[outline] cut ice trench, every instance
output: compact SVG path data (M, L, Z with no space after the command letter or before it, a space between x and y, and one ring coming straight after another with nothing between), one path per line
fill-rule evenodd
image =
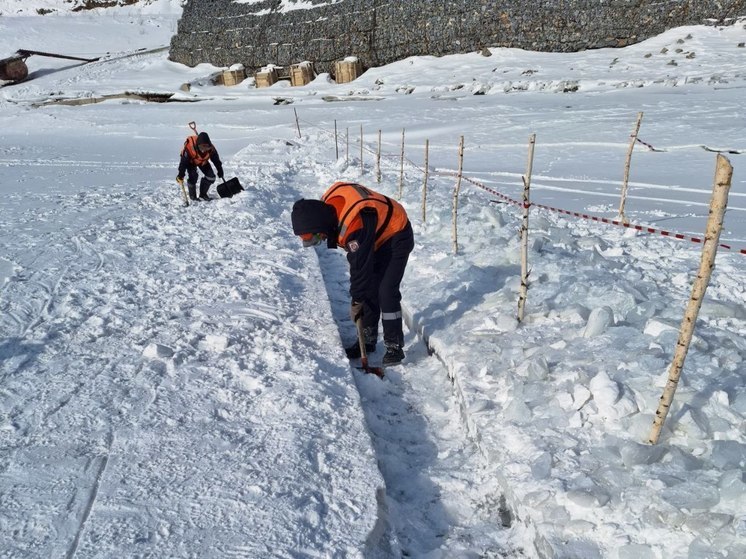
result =
M379 521L374 541L369 541L368 556L378 558L400 557L447 556L514 557L524 557L524 551L510 544L511 527L518 522L508 505L497 475L491 468L467 428L462 406L445 365L430 351L422 337L408 329L405 322L405 349L407 357L402 365L386 368L386 377L382 380L357 370L353 372L376 457L385 485L385 495L379 495ZM340 343L346 346L355 341L354 326L347 316L349 283L346 260L340 252L320 248L317 253L332 312L340 334ZM469 484L469 479L483 479L479 486Z

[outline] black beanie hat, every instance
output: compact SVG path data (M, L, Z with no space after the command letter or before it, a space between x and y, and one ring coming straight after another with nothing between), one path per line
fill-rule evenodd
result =
M205 132L200 132L197 137L197 145L204 145L202 144L212 145L212 143L210 139L208 134Z
M291 218L294 234L299 235L311 233L322 233L327 235L327 246L335 249L338 225L338 222L335 210L332 206L319 200L309 199L300 199L294 203L291 214Z
M307 199L300 199L294 203L292 210L291 217L294 234L298 235L312 233L323 233L328 235L333 233L336 229L337 223L336 213L333 207L319 200Z

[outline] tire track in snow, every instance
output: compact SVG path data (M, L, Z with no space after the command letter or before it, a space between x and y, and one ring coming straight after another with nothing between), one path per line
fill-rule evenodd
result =
M108 457L113 441L113 434L110 430L105 441L107 453L103 456L94 458L92 462L97 463L96 471L90 492L86 501L79 524L72 542L66 554L66 559L72 559L75 555L82 535L85 529L86 523L90 515L96 501L99 489L101 485L108 462ZM69 512L74 513L73 509Z
M56 239L47 239L45 249L33 255L29 263L24 263L22 272L12 277L5 287L4 292L6 301L4 306L3 321L7 318L16 323L16 335L21 338L25 337L43 321L53 315L55 301L61 297L62 287L70 276L97 272L104 266L104 257L89 243L77 236L72 239L72 251L67 248L71 243L63 240L57 247Z
M113 439L113 422L140 414L148 402L140 396L147 385L157 385L158 379L143 378L139 371L129 375L137 356L137 332L143 331L143 324L156 329L167 319L161 316L151 325L151 307L158 307L158 302L143 308L145 316L133 324L130 308L138 305L136 288L149 280L148 271L132 273L131 266L105 266L110 252L96 249L112 238L123 253L113 253L114 259L126 261L141 243L140 230L148 215L133 219L126 213L94 225L74 220L63 232L45 233L42 243L30 236L21 238L15 259L21 271L6 284L4 307L12 308L15 327L20 334L7 351L21 355L34 349L32 356L3 368L3 390L0 396L1 449L5 450L0 471L8 490L7 498L28 502L27 514L50 526L60 525L52 545L57 556L73 557L84 538L88 519L94 511L99 489L103 486ZM23 531L12 545L17 551L39 549L39 539L47 536ZM99 198L93 197L78 208L85 218L86 205L98 209ZM30 378L45 375L50 380L41 386ZM121 352L120 337L134 350ZM66 211L64 207L53 205L53 216ZM81 468L64 469L71 463L86 464ZM28 359L36 359L40 366L28 367ZM97 431L104 422L107 434Z

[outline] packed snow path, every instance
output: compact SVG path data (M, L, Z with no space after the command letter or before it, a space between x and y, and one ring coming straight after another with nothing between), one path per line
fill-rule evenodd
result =
M360 391L367 424L371 432L378 462L386 484L390 522L403 557L425 557L432 552L441 557L524 557L522 551L510 543L511 516L497 482L497 477L469 437L447 371L436 357L429 355L424 343L410 332L405 337L407 356L402 365L386 368L384 380L355 371L355 380ZM341 253L319 248L319 256L328 292L345 346L354 341L354 326L346 315L349 306L347 264ZM384 345L380 342L371 362L380 358Z
M447 371L437 358L429 355L425 344L410 332L405 341L407 357L401 365L387 368L384 380L355 370L353 374L360 393L367 426L371 434L377 462L385 483L386 499L384 504L391 537L384 540L391 548L381 549L381 557L483 557L523 557L523 551L513 542L517 534L525 535L522 525L509 530L513 522L498 484L499 477L470 438ZM348 317L350 299L348 267L343 250L329 250L323 244L315 249L333 316L337 323L339 338L333 342L344 348L355 341L355 329ZM323 143L311 141L311 146L288 141L290 149L312 154L309 159L291 158L289 165L284 166L283 180L303 193L304 198L317 195L309 185L329 185L340 170L323 164ZM271 157L253 154L250 160L266 171L278 163ZM383 343L379 342L376 353L371 355L372 363L381 358ZM320 325L333 319L319 316ZM247 153L259 154L259 149L247 149ZM314 249L299 249L312 255ZM410 273L408 281L416 281Z
M144 192L134 182L126 192L111 193L109 164L67 159L64 164L42 163L62 183L73 183L80 172L94 177L90 192L71 195L29 192L10 194L2 224L15 232L3 238L4 272L0 302L0 450L0 548L11 557L122 557L148 553L163 557L283 557L310 552L358 554L381 543L368 540L378 521L377 490L383 484L373 458L356 390L346 363L317 365L318 347L301 333L314 330L314 314L328 314L328 304L316 302L314 283L306 284L308 255L270 239L278 227L274 219L290 201L290 195L269 197L253 191L254 200L222 200L181 208L175 183L149 185ZM22 167L34 167L27 152L20 157ZM240 241L231 234L237 227L243 231Z

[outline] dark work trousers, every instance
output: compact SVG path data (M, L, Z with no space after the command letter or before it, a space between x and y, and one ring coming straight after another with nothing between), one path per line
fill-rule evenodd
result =
M200 195L206 194L210 186L216 181L216 175L209 161L198 168L203 173L203 177L200 183ZM187 173L188 177L187 184L196 188L197 180L198 178L197 167L190 164L187 168Z
M410 254L414 247L413 230L409 222L406 227L378 248L374 254L374 290L367 294L362 321L366 334L366 339L371 338L374 342L378 335L369 335L378 332L378 318L382 318L384 337L384 342L387 346L392 345L402 347L404 343L402 320L400 286Z

